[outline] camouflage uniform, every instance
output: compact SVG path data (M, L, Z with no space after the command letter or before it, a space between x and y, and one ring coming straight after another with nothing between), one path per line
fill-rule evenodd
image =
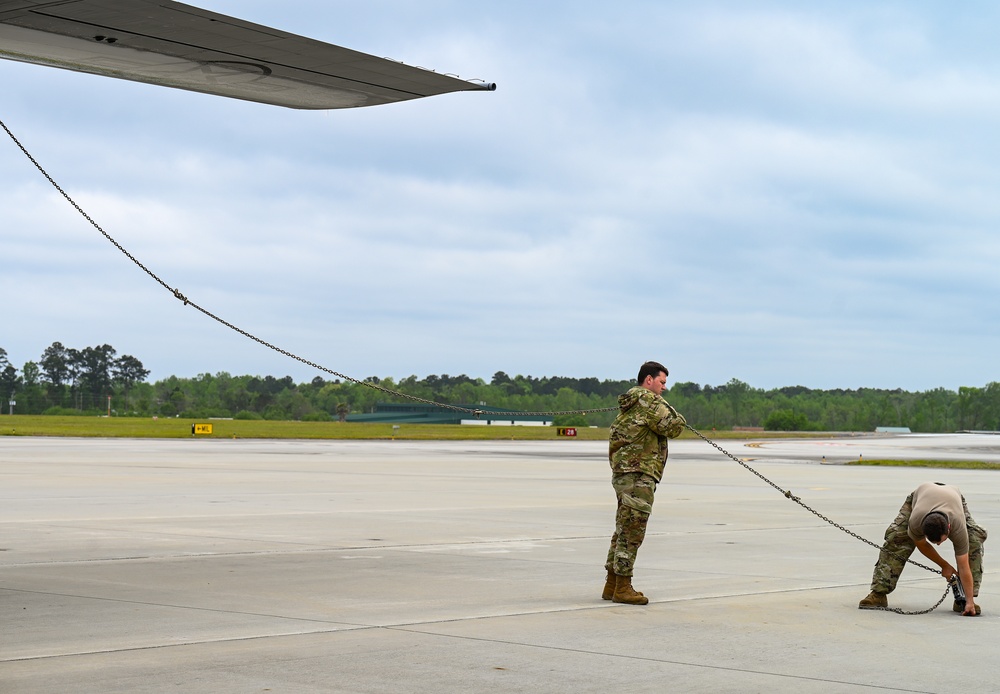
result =
M656 485L661 480L667 457L667 440L678 436L684 428L685 419L660 396L641 386L635 386L619 397L620 412L611 427L609 439L609 455L612 471L612 483L617 499L616 523L606 561L605 568L617 575L631 577L638 549L644 539L647 523L652 510Z
M916 546L909 533L909 522L912 511L913 492L906 499L897 516L887 529L884 536L885 540L876 563L871 584L871 591L875 593L888 594L894 590L901 573ZM969 512L964 496L962 496L962 503L969 540L969 561L974 587L973 597L978 596L983 573L982 564L984 550L983 545L988 533L974 521Z

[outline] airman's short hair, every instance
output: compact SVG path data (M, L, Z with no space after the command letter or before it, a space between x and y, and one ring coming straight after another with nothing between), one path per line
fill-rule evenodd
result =
M669 372L666 367L659 363L654 361L647 361L640 368L637 379L637 384L642 386L647 376L657 377L661 372L669 376Z
M926 515L922 525L923 535L929 542L936 543L940 542L947 533L949 524L947 515L942 512L936 511Z

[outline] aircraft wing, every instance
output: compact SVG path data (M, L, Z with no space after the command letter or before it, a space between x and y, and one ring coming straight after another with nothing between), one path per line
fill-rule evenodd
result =
M471 81L411 66L168 0L0 0L0 58L32 63L300 109L331 109L376 105L459 91L493 91L494 84Z

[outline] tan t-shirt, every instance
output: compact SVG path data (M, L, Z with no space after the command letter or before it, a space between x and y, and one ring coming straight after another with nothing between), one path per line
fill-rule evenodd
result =
M908 535L915 541L924 539L922 528L925 517L932 512L941 512L947 515L951 526L949 538L953 544L956 557L969 553L969 539L961 493L957 487L938 483L923 483L912 494L912 510L908 525Z

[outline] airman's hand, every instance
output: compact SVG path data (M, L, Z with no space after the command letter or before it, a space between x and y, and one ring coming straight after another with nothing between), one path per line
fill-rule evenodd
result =
M670 422L667 433L669 438L675 438L681 434L686 424L685 418L678 413Z

